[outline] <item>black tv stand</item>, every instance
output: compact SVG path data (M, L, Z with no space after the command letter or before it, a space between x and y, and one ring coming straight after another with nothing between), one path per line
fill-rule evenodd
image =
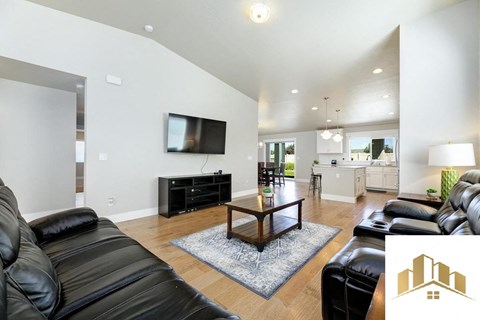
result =
M206 207L218 205L231 201L231 174L204 174L200 175L176 176L158 177L158 213L168 218L175 214L192 211Z

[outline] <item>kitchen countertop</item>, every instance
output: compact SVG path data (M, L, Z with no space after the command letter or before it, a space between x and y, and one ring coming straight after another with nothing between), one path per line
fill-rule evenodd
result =
M347 169L357 169L366 168L366 166L362 166L346 165L338 165L334 166L330 165L325 165L319 164L321 165L316 165L313 167L320 168L330 168Z

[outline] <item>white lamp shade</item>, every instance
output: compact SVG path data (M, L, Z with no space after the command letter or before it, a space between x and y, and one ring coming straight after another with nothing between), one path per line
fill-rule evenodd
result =
M328 130L326 130L322 132L321 135L323 139L327 140L331 138L333 134Z
M474 166L476 165L474 153L473 144L469 143L465 143L461 144L446 144L434 146L429 147L429 157L428 166L440 166L444 167L461 166Z
M333 136L333 140L336 142L341 142L343 140L343 136L338 132Z

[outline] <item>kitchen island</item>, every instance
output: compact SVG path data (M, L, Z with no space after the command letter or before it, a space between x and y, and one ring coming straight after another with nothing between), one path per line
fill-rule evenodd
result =
M313 168L313 173L322 173L322 192L321 197L324 199L351 203L355 203L358 197L366 194L366 166L346 166L316 165Z

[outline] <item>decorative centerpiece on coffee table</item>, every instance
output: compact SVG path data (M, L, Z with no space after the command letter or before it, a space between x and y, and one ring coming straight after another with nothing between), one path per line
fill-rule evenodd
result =
M426 190L427 194L427 199L437 200L436 199L438 198L437 191L437 190L433 188L429 188Z
M273 200L274 195L273 191L271 187L264 187L262 191L262 196L265 202L267 199L271 205Z

